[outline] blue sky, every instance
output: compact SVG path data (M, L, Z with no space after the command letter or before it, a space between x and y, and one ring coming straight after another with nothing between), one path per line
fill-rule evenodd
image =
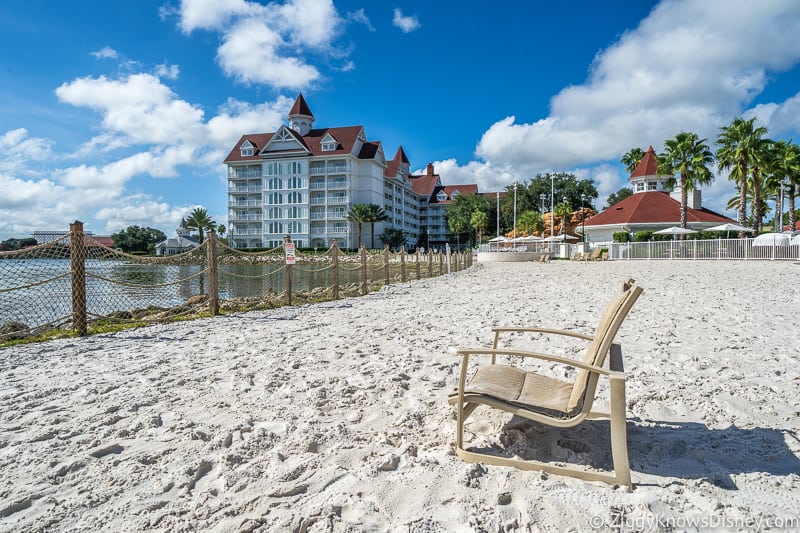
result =
M170 236L181 217L197 206L205 206L218 222L226 223L225 155L242 133L273 131L283 120L298 91L302 91L316 117L315 127L363 125L370 140L381 140L389 158L402 144L416 170L432 161L445 183L478 183L481 191L492 191L547 171L569 171L594 180L601 196L596 207L627 182L618 158L633 146L657 148L680 131L693 131L713 142L720 128L737 116L756 116L774 138L800 138L800 4L795 0L562 1L558 2L353 1L297 0L274 2L239 0L185 0L125 2L52 2L45 9L29 2L5 0L0 9L0 239L29 236L36 229L65 229L71 220L81 219L89 231L104 235L134 224L159 228ZM724 174L703 191L704 204L721 212L734 191Z

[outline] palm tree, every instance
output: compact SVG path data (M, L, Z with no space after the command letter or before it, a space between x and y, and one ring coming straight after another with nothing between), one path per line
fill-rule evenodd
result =
M566 216L571 213L571 207L567 202L562 202L557 204L554 211L554 214L561 217L561 229L560 234L566 234Z
M467 221L458 214L456 213L447 213L447 221L448 229L450 233L456 235L457 244L457 248L460 248L460 235L468 226Z
M542 232L544 229L544 222L541 213L534 211L524 211L518 218L518 225L521 231L529 235L536 231Z
M687 215L688 191L696 189L699 185L708 185L714 180L714 176L708 167L714 160L713 155L705 139L700 139L697 134L689 132L681 132L671 139L665 141L665 152L659 157L659 169L667 172L671 175L678 173L680 177L681 202L680 211L680 227L687 229ZM666 168L661 168L662 161Z
M627 173L631 174L636 167L641 161L645 155L645 151L640 148L633 148L630 150L621 157L620 161L625 167Z
M482 233L488 221L488 215L484 212L479 210L475 210L472 214L470 220L470 225L475 229L479 246L481 242Z
M350 209L347 216L347 220L357 224L358 238L357 246L362 245L362 223L368 222L369 214L369 209L368 204L354 204Z
M758 151L760 145L765 141L761 138L767 133L766 127L754 127L755 117L747 121L740 117L735 119L729 126L722 127L716 143L721 146L716 153L719 171L730 169L729 179L735 182L738 186L740 195L738 219L739 224L743 226L746 224L746 212L748 188L748 173L752 158L751 152Z
M374 248L374 240L375 224L378 222L382 222L388 220L389 218L383 207L376 204L368 204L368 215L365 221L371 223L371 248L375 249Z
M219 224L217 227L217 232L221 238L222 237L223 237L226 232L226 226L223 224Z
M199 243L202 244L204 235L204 231L212 230L216 227L216 223L209 215L206 209L201 207L196 207L189 215L186 220L186 227L190 229L197 229L199 236Z
M768 187L776 193L778 201L780 201L780 187L787 181L788 187L787 193L789 201L789 217L790 229L794 230L795 218L794 214L795 204L795 188L800 182L800 147L790 141L779 140L773 143L771 152L770 163L771 174L767 181ZM783 220L779 220L777 231L782 231Z

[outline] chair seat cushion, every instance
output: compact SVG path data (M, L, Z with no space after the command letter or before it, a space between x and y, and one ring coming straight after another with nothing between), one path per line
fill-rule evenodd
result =
M572 410L568 407L574 384L522 370L512 366L496 364L479 367L474 377L470 380L465 388L465 394L477 394L490 396L534 411L540 411L544 410L563 414L567 414Z

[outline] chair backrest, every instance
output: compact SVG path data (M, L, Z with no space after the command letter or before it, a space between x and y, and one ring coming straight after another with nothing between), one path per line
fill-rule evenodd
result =
M618 331L630 310L643 291L641 287L637 285L633 279L629 279L624 285L622 293L611 301L601 316L593 341L588 346L584 360L585 363L597 366L602 366ZM594 396L598 375L585 370L580 370L575 381L568 406L569 411L580 409L588 411Z
M591 254L591 259L593 260L597 259L600 255L602 251L602 249L600 248L594 248Z

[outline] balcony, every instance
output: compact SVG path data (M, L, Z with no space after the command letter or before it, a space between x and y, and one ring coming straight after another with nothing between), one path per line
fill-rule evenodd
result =
M311 190L325 190L326 186L326 185L325 181L315 181L310 183L309 188Z
M309 171L310 175L314 176L323 175L325 174L325 166L323 165L314 165L310 166Z
M334 226L316 227L312 227L310 230L310 235L316 236L320 236L324 235L329 236L341 235L345 235L349 234L349 227L345 225L332 225Z
M259 185L255 186L230 186L228 190L229 193L239 194L244 193L259 193L263 191L263 187Z
M327 215L323 212L311 212L309 216L310 220L325 220Z
M261 230L257 229L241 229L243 230L236 229L232 229L229 234L231 236L253 236L262 234Z
M329 164L327 167L327 174L342 174L348 172L348 166L345 164Z
M262 177L262 170L243 170L239 169L235 170L233 169L229 169L228 178L233 179L253 178L257 178Z
M347 204L348 202L348 197L344 196L329 196L331 197L327 197L327 203L330 204Z
M328 212L327 217L327 218L332 219L346 219L347 217L347 211L345 210L340 210L336 209L338 210L332 210Z
M260 200L241 200L229 203L229 207L260 207L262 203Z
M346 189L348 186L348 181L346 180L341 179L337 179L335 180L329 180L328 183L328 189Z
M244 222L251 221L259 222L263 219L260 214L234 214L229 216L229 221Z

